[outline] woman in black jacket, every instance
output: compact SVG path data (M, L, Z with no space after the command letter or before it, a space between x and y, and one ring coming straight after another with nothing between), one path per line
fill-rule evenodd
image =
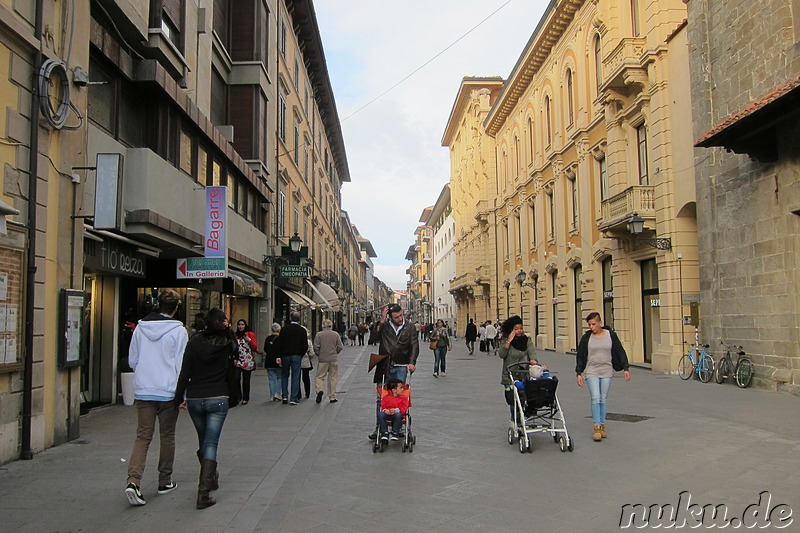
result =
M211 309L208 314L206 327L202 333L193 337L187 345L176 390L176 400L182 409L188 409L198 435L199 447L197 453L201 466L196 507L201 510L215 504L216 500L209 495L209 491L218 489L217 460L217 449L222 428L228 412L230 395L238 395L238 391L230 390L227 378L229 368L236 353L236 342L225 314L221 309Z
M578 345L576 363L577 384L582 387L585 381L590 393L593 422L593 441L599 441L607 436L606 427L607 399L614 371L624 371L624 377L626 381L630 380L629 366L626 353L616 333L608 327L603 326L599 313L592 312L587 315L586 320L590 330L583 335Z

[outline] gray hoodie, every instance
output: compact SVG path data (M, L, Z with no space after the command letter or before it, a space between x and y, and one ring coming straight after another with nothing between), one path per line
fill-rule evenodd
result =
M134 384L134 396L136 400L170 401L174 398L178 377L180 373L184 352L188 339L187 333L181 322L173 318L154 312L139 321L133 333L129 354L129 365L135 371Z

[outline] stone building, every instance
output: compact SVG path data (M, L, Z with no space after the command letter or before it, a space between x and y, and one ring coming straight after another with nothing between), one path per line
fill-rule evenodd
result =
M497 193L497 183L495 173L495 144L493 138L485 134L484 121L504 85L500 77L464 77L462 81L442 139L442 145L450 149L450 179L451 203L456 234L454 245L455 261L455 277L449 282L456 306L456 321L465 326L471 317L476 322L500 318L497 296L499 284L496 260L496 219L494 215Z
M494 153L482 159L487 171L486 186L495 188L495 205L487 205L482 218L493 222L496 281L489 289L499 317L520 314L541 348L567 352L576 348L588 311L597 310L619 333L633 361L663 372L674 371L687 333L682 324L692 294L698 293L691 143L685 8L680 0L587 1L558 0L550 4L484 120L485 135L494 138ZM640 218L645 226L641 235L631 234L628 223ZM466 146L482 149L487 141L476 135ZM475 283L474 278L462 280L473 293L484 285ZM452 151L455 177L464 158Z
M697 208L700 273L700 326L705 340L714 346L721 341L742 346L756 365L755 385L776 389L800 390L800 216L800 122L797 111L800 100L800 4L795 0L766 0L759 2L704 0L687 0L692 88L693 129L696 140Z
M432 265L431 300L433 312L433 320L442 319L452 327L456 322L455 311L456 307L454 298L449 286L456 274L456 267L454 244L456 239L455 228L455 222L452 210L449 184L445 184L442 189L425 222L431 229L432 237L430 252L430 264Z

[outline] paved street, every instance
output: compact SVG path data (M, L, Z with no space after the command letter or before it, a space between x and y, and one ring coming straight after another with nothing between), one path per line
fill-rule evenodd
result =
M219 458L220 484L216 506L200 511L194 508L198 470L194 429L186 412L179 417L175 473L178 489L163 497L156 494L157 442L152 447L142 489L148 504L130 508L124 495L127 462L136 429L133 407L115 406L93 411L81 419L81 440L42 452L31 461L19 461L0 467L0 532L283 532L410 531L465 532L510 531L589 532L617 531L623 504L678 504L679 494L686 490L696 504L727 504L728 516L740 516L748 505L758 502L760 491L772 493L771 507L783 503L800 512L800 487L795 480L800 466L800 398L757 390L741 390L732 385L703 384L633 368L632 382L615 379L610 394L609 413L651 417L637 422L610 421L607 440L592 443L587 391L574 385L574 357L545 351L539 355L562 378L559 395L575 445L575 453L562 453L549 436L536 435L532 454L524 454L506 442L508 412L499 383L500 359L477 353L469 357L461 339L448 357L447 377L432 377L432 355L423 342L419 370L413 378L413 421L418 443L410 455L394 444L384 453L373 454L366 436L374 425L374 390L366 366L371 347L347 347L341 357L340 402L315 404L312 398L295 407L267 402L265 371L254 374L252 403L231 410L223 431Z

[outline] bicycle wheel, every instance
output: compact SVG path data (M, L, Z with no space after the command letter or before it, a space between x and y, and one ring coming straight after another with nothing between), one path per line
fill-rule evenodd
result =
M696 371L701 382L707 383L711 380L714 373L715 366L714 361L712 356L704 352L700 357L697 370Z
M715 379L718 384L722 384L725 380L730 374L731 358L727 355L722 358L717 366L715 374Z
M694 371L694 366L691 360L687 354L684 354L679 361L678 368L678 373L682 380L688 380L692 375Z
M746 388L751 384L754 372L752 362L748 359L745 358L738 361L735 373L736 384L741 388Z

